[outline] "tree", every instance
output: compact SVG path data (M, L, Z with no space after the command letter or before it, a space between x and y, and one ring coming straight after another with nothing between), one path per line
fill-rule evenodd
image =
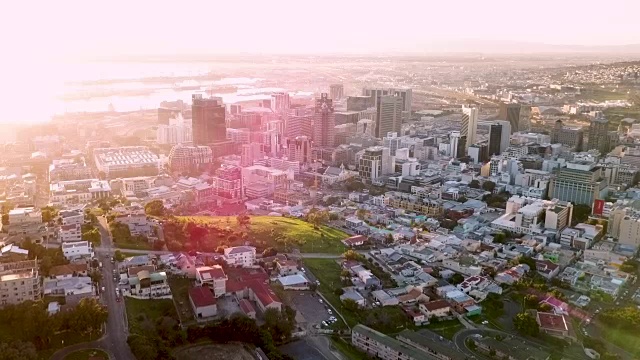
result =
M344 268L341 272L341 278L350 278L351 276L351 272L349 270L345 269Z
M339 287L335 289L334 292L335 295L340 296L344 294L344 290L341 288Z
M496 243L502 244L506 243L506 235L503 233L501 232L494 235L493 242Z
M101 235L98 229L94 228L90 230L82 233L82 239L90 242L95 246L99 245L101 241Z
M239 214L236 218L237 223L239 227L243 227L248 228L248 227L250 224L251 220L250 216L245 213L241 213L243 214Z
M6 343L0 343L0 360L34 360L38 359L38 355L35 347L33 343L29 342L17 341Z
M534 309L537 308L539 302L537 296L533 294L527 294L529 295L525 295L524 300L525 306L528 308Z
M277 255L277 253L278 253L276 249L272 247L269 247L265 249L262 254L263 257L269 257Z
M536 268L536 263L534 259L530 257L526 256L523 256L519 258L518 263L520 264L524 264L528 266L530 270L535 270Z
M102 279L102 275L100 271L96 269L97 270L92 270L89 275L93 283L98 284L99 284Z
M452 285L456 285L462 283L464 280L464 276L458 273L454 273L456 274L453 274L449 280L449 281Z
M471 188L479 189L480 188L480 184L478 180L475 179L471 181L468 186Z
M119 262L124 260L125 257L124 256L120 250L116 250L114 253L114 259Z
M307 221L312 224L313 224L314 228L314 229L318 229L320 225L326 223L329 219L329 215L328 211L324 210L318 210L314 211L310 211L308 215L307 216Z
M587 205L583 204L578 204L573 206L573 214L572 225L575 225L579 223L584 223L588 218L591 213L591 209L592 208Z
M347 260L354 260L361 261L363 257L364 256L355 251L350 249L343 253L342 256Z
M496 186L496 185L494 182L490 181L486 180L488 181L484 181L482 185L482 189L486 191L493 192Z
M165 211L164 205L162 200L154 200L147 203L144 208L145 208L145 213L150 216L157 216L159 217L164 215L164 209Z
M539 332L539 326L536 320L533 316L528 313L518 313L513 319L513 324L516 329L521 333L525 335L532 336L537 336Z
M457 201L457 202L461 203L465 203L468 199L464 196L462 196L458 198Z
M47 206L42 208L41 211L42 216L42 220L44 223L48 223L54 220L54 219L58 214L57 210L51 207Z
M358 311L360 307L357 302L352 299L345 299L343 302L343 306L345 310L352 312L354 312Z
M273 339L276 343L283 343L289 340L295 325L295 310L286 305L282 311L273 308L267 309L264 313L264 318L265 322L264 327L271 335Z

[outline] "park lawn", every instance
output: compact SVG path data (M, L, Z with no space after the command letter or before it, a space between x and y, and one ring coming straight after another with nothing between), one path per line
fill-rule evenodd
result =
M606 340L622 348L640 358L640 339L638 334L630 331L622 329L609 326L602 326L601 330L601 334L603 334Z
M129 330L131 334L136 334L145 335L142 325L145 321L154 322L161 317L169 317L174 319L177 321L179 320L174 303L172 299L138 299L126 297L125 302Z
M295 247L303 253L331 253L340 254L347 250L341 240L350 237L346 233L340 230L325 226L321 226L316 230L313 225L300 219L295 218L272 216L250 216L250 223L248 231L249 240L261 248L274 247L281 251L285 251ZM196 222L215 224L222 228L227 227L239 231L235 216L191 216L189 217L177 217L181 219L191 219ZM290 239L291 243L287 245L275 240L279 235Z
M190 304L188 289L193 287L193 282L191 279L177 276L169 275L168 281L181 324L189 323L194 320L194 316L192 308Z
M117 248L127 249L140 250L151 250L152 248L151 244L147 242L137 241L131 240L129 241L114 241L114 246Z
M90 358L93 359L99 359L108 360L108 355L103 351L99 349L87 349L85 350L80 350L72 353L66 356L63 360L86 360Z
M431 330L448 339L453 339L454 335L459 331L464 329L464 327L459 320L455 319L456 320L449 320L438 322L433 322L425 326L427 328Z

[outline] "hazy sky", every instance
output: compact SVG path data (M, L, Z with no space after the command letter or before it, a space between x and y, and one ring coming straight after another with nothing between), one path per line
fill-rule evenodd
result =
M8 46L16 51L18 58L34 56L55 57L134 54L269 52L279 53L314 52L382 52L387 51L418 52L434 44L440 44L462 39L480 39L492 41L515 41L578 45L611 45L640 43L640 0L451 0L365 1L355 0L277 1L248 0L170 1L16 1L4 5L0 33L9 37Z

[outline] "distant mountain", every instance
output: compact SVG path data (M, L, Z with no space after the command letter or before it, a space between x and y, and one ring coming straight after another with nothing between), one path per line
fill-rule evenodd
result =
M415 47L414 52L431 53L472 53L495 54L516 54L539 53L559 53L563 54L576 53L592 53L625 54L640 54L640 44L600 46L566 45L556 45L540 43L534 43L507 41L492 41L467 39L442 43L433 43Z

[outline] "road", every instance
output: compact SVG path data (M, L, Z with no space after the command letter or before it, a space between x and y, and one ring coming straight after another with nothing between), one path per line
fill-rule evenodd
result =
M107 306L109 313L104 336L97 341L74 345L64 348L53 354L50 360L62 360L70 353L79 350L97 348L106 351L109 355L110 359L125 360L137 360L131 352L127 343L128 331L124 301L117 301L116 294L117 285L113 280L113 269L116 267L110 262L110 258L113 253L111 237L108 231L105 218L99 216L99 229L101 233L101 243L100 247L96 249L97 253L104 254L100 260L103 264L102 273L102 285L106 289L101 295L101 299Z

